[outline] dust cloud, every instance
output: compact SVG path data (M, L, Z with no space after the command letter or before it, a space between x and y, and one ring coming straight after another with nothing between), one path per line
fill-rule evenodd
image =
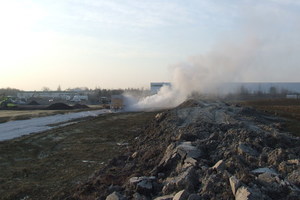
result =
M133 98L130 94L125 94L126 100L127 110L151 110L159 108L168 108L176 106L188 98L192 93L196 92L202 94L226 94L228 88L223 87L225 83L238 82L263 82L298 81L293 74L299 72L300 61L300 57L297 52L300 52L300 28L292 25L300 19L295 19L293 15L285 13L283 9L278 16L278 11L250 12L251 14L244 17L244 21L238 30L233 30L229 33L225 34L206 54L190 57L185 61L171 66L172 70L172 75L171 86L165 86L155 95L137 98Z

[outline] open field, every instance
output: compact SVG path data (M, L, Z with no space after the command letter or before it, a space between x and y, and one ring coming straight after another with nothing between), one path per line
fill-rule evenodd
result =
M70 189L75 187L76 183L84 181L96 170L97 170L110 159L126 148L126 144L134 140L150 119L152 119L156 113L118 113L116 114L107 114L74 124L37 134L26 136L12 140L0 142L0 199L64 199L64 197Z
M240 104L247 106L251 106L259 110L266 112L283 117L288 119L288 120L286 124L288 131L289 131L298 136L300 136L300 99L269 99L265 100L261 100L245 101Z
M126 143L132 143L148 123L158 112L141 113L122 113L106 114L93 118L63 127L58 128L38 134L34 134L11 140L0 142L0 199L64 199L68 196L68 192L72 190L77 184L86 180L97 170L98 170L112 158L127 149ZM251 106L262 111L267 112L287 118L287 129L295 134L300 135L300 100L292 100L284 99L282 100L265 100L241 102L242 105ZM15 111L21 115L27 112L32 116L36 111ZM9 111L7 115L11 117L13 116ZM49 114L54 113L58 111L49 111Z

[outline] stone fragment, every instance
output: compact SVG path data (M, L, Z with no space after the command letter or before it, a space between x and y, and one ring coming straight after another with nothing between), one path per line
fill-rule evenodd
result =
M138 153L139 152L134 152L131 156L133 159L137 157Z
M293 172L289 174L287 178L289 182L290 182L298 186L299 188L300 186L300 170L298 169L299 170L294 170Z
M240 186L240 182L235 176L231 176L229 179L230 184L231 188L232 191L234 196L235 196L237 191Z
M277 186L280 181L280 178L279 180L278 176L275 175L270 173L265 172L265 173L260 174L258 177L258 181L259 181L266 186L275 187Z
M168 168L172 166L180 160L180 157L176 152L175 146L177 146L173 143L169 145L166 150L163 157L158 165L158 168Z
M238 153L241 154L245 154L256 157L259 155L257 151L245 144L241 143L240 143L238 147Z
M254 200L256 199L251 196L251 190L249 188L242 186L237 190L235 197L235 200Z
M174 196L172 195L167 195L163 196L157 197L153 200L172 200Z
M201 197L197 194L190 194L187 200L201 200Z
M267 173L275 175L278 175L274 169L266 168L258 168L256 169L251 171L252 173L257 174Z
M145 196L138 193L135 193L133 196L133 200L147 200L149 199Z
M300 159L291 159L286 162L289 164L291 164L300 165Z
M111 192L112 194L112 192L117 191L121 191L122 189L122 187L117 185L110 185L108 189L110 193Z
M225 164L223 160L220 160L211 168L219 171L223 171L225 168Z
M194 187L195 181L197 178L194 168L191 167L186 170L186 171L181 174L175 179L175 183L178 189L183 189L189 187Z
M145 177L147 176L142 176L140 177L132 177L129 179L129 183L132 184L136 184L144 180L149 180L153 181L157 178L155 176Z
M153 186L151 181L146 179L143 180L137 184L137 188L136 189L138 193L147 195L151 194L152 190L153 190Z
M193 167L188 168L188 169L177 176L175 177L171 177L167 178L164 184L166 184L165 185L162 190L163 194L168 194L177 190L177 191L180 190L190 188L188 189L193 189L197 180L197 175Z
M177 192L173 198L173 200L185 200L189 197L189 193L185 190L182 190L178 192L178 194Z
M184 162L187 163L192 164L190 165L196 166L197 162L197 160L193 159L195 158L189 157L185 159Z
M184 142L182 143L176 147L176 149L180 156L183 158L186 156L186 157L190 157L196 159L200 158L203 154L197 147L193 146L192 146L191 142Z
M106 200L123 200L124 198L125 197L121 197L123 196L117 192L114 192L112 193L106 197Z
M272 151L268 154L268 163L271 165L276 165L282 162L285 158L285 152L282 148L278 148Z

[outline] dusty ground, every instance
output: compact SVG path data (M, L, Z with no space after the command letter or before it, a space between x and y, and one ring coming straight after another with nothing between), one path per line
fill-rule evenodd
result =
M131 143L148 121L152 119L156 113L120 113L118 114L107 114L81 122L42 133L31 135L8 141L0 142L0 199L64 199L68 191L78 183L84 181L96 170L102 167L111 158L127 148L125 143Z

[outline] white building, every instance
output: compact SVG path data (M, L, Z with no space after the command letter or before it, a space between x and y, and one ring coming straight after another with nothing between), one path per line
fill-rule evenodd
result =
M150 82L151 94L157 94L160 89L164 86L170 86L171 88L171 83L169 82L152 82L151 84Z

